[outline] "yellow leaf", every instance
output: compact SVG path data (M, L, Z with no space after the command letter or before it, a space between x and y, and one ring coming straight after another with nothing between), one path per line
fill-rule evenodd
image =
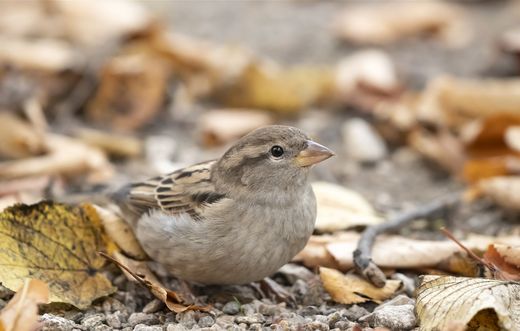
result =
M447 330L449 326L454 324L466 326L468 330L503 330L518 331L520 323L520 283L512 281L506 281L478 278L470 278L446 276L442 277L436 276L424 276L417 292L416 312L420 322L420 330Z
M6 287L12 290L16 290L22 285L25 278L34 278L42 280L48 284L50 289L50 300L54 302L63 302L71 304L81 309L87 308L94 299L113 293L115 289L107 278L99 272L105 263L104 259L97 254L98 251L113 251L116 247L103 232L100 219L94 208L87 204L75 207L49 202L41 202L33 205L26 205L20 204L6 209L0 215L0 282Z
M398 289L401 285L401 282L397 280L388 280L383 288L378 288L356 275L350 274L344 274L334 269L320 267L320 275L324 288L331 296L333 300L339 303L347 304L360 303L369 301L373 301L379 303L386 299L390 298Z
M0 331L29 331L37 329L38 317L38 304L47 303L49 296L49 290L47 284L37 279L26 279L22 287L0 313Z

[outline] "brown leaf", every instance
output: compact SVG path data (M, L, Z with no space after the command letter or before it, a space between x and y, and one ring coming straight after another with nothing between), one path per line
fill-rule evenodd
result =
M383 288L376 287L367 281L356 275L352 274L344 274L336 270L328 268L320 267L320 277L323 283L324 288L331 296L333 300L339 303L346 304L360 303L369 301L373 301L379 303L393 296L394 293L398 290L401 285L401 282L397 280L388 280Z
M138 139L134 137L126 135L120 135L103 131L92 129L83 128L76 131L79 139L88 144L98 148L106 152L107 154L119 157L133 158L137 157L142 153L143 147L143 143Z
M154 52L145 44L136 43L128 46L119 54L106 63L101 74L101 82L96 94L87 106L86 110L88 119L99 124L112 126L116 129L124 131L130 131L149 123L160 110L164 100L168 80L170 76L170 66L160 55Z
M99 252L100 255L119 266L125 273L145 287L158 299L164 303L173 312L178 313L189 310L210 311L211 307L209 306L199 306L184 303L184 299L174 291L166 289L155 276L144 261L137 261L129 258L117 252L114 253L114 258L102 252Z
M49 290L47 284L37 279L25 279L23 285L0 313L0 330L5 331L34 331L38 329L38 304L48 303L49 297Z
M484 254L483 260L491 264L495 267L494 273L495 279L520 281L520 246L512 246L500 244L493 244L488 246L488 248Z

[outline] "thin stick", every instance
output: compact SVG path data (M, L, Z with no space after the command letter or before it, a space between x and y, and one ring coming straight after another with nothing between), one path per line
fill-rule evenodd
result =
M432 201L413 210L403 212L397 215L386 222L366 228L358 242L357 248L353 254L353 261L357 272L376 286L382 288L386 282L386 277L379 267L373 262L371 256L372 248L376 238L379 234L396 231L415 220L420 219L432 219L440 211L459 202L462 195L458 192Z

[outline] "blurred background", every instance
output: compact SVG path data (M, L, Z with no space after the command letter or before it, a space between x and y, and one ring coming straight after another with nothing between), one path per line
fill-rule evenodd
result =
M59 199L73 196L82 199L119 185L220 156L236 139L259 126L277 123L299 127L337 152L337 157L314 169L314 179L332 182L353 189L367 198L378 211L387 213L424 202L455 190L465 190L471 203L454 220L459 230L492 233L510 231L520 203L511 194L513 186L519 193L520 151L520 4L515 1L321 1L303 0L281 1L58 1L1 1L0 6L0 202L1 209L16 202L33 202L42 198Z

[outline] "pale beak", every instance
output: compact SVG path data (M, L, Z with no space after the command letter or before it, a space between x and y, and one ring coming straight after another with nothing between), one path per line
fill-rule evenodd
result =
M315 142L308 140L307 142L307 146L303 151L299 152L295 159L297 165L301 167L306 167L318 163L327 159L336 154L329 149Z

